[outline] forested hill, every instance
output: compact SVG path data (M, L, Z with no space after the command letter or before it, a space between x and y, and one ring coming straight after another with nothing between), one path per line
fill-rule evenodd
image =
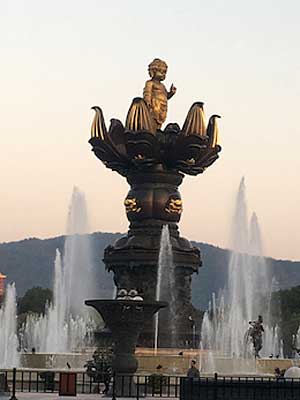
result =
M6 274L8 282L14 281L16 284L18 296L23 296L25 292L33 286L52 287L55 252L57 248L63 251L65 237L61 236L54 238L41 240L35 238L14 242L0 244L0 272ZM226 284L227 268L229 255L228 251L214 246L203 243L194 243L194 245L200 248L202 253L203 266L200 270L199 274L193 277L192 294L194 304L201 309L205 309L211 297L212 292L217 292ZM112 274L108 274L105 270L102 260L105 247L114 242L122 234L104 233L95 233L91 235L92 252L94 264L97 277L97 283L102 296L111 297L113 290ZM282 261L283 260L266 259L268 265L279 284L279 288L286 289L295 286L300 285L300 262Z

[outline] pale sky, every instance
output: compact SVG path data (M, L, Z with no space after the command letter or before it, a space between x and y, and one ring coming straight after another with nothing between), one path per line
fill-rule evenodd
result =
M298 152L300 145L299 111L300 105L300 2L296 0L205 0L148 0L107 1L97 0L0 0L0 183L0 241L11 241L31 237L51 237L65 232L67 208L74 183L86 192L92 231L126 231L128 226L123 204L128 188L125 179L105 168L92 154L88 142L93 114L90 106L101 105L108 125L110 118L119 118L124 122L132 97L141 96L147 76L147 66L156 56L164 59L169 66L166 82L167 87L173 82L178 91L169 103L168 122L178 122L181 126L191 104L197 100L205 102L206 115L220 113L220 141L223 148L220 159L201 176L185 178L181 188L184 206L180 227L183 236L225 247L229 241L229 225L235 193L241 178L245 174L249 211L255 210L260 220L267 255L279 258L300 259L300 164Z

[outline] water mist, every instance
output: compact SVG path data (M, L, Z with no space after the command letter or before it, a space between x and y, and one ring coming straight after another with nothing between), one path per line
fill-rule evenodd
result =
M231 250L229 261L227 285L217 298L214 294L208 310L204 315L201 334L203 348L214 351L214 353L239 359L253 358L253 348L251 344L246 345L245 337L250 321L256 320L259 314L263 316L265 330L261 355L281 354L278 327L272 325L271 306L270 308L271 295L274 284L264 257L260 230L256 214L253 214L249 225L245 193L245 182L242 178L238 191L232 225Z
M66 237L63 258L58 249L56 252L53 291L53 303L47 306L45 315L37 316L32 315L27 318L23 331L23 345L29 348L35 347L37 351L58 353L78 350L86 345L95 326L90 316L90 311L84 304L84 300L94 296L95 290L93 286L95 281L93 274L90 239L88 235L88 223L86 202L84 194L78 189L74 188L71 200L69 211Z

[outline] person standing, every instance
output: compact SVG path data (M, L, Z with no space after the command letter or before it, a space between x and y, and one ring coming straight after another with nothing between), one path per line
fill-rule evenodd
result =
M192 359L190 367L187 372L187 377L190 378L200 378L200 374L199 370L196 366L196 362L197 361L193 360Z

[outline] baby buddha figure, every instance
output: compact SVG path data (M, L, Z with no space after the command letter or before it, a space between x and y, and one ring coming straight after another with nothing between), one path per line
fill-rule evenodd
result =
M146 131L155 134L157 130L159 130L166 119L167 113L167 101L176 93L176 89L172 84L169 92L161 82L165 79L167 70L167 64L163 61L157 58L150 63L149 68L148 68L151 79L146 82L143 93L143 98L138 97L134 98L128 112L125 125L126 129L130 131Z
M172 84L168 92L166 88L162 82L165 79L167 70L167 64L163 61L157 58L156 57L149 65L148 69L151 79L146 82L145 87L143 93L143 97L146 104L149 110L156 129L154 130L160 129L163 123L165 122L167 114L167 101L176 93L176 89Z

